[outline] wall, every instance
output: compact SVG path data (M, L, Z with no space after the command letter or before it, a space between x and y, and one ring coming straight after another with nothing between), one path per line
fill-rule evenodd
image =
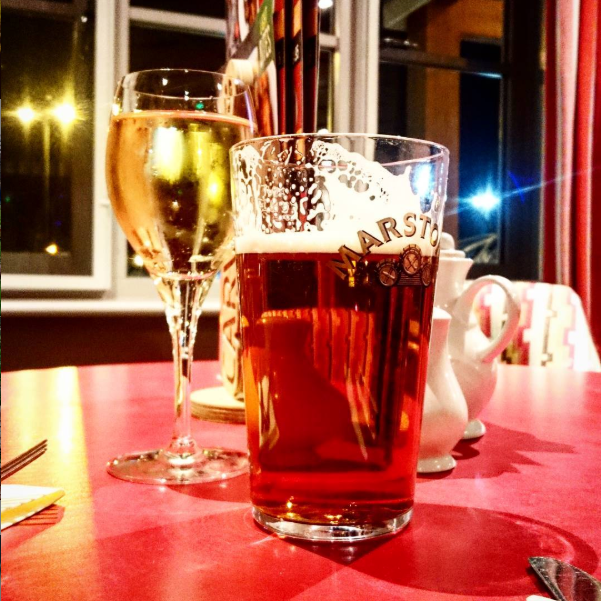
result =
M2 316L2 371L8 371L71 365L106 364L112 363L166 361L171 361L171 342L164 316L118 316L79 315L75 316ZM217 359L217 316L203 316L200 321L195 350L195 359Z

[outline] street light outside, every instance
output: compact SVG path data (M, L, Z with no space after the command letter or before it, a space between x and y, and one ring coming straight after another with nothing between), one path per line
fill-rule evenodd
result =
M51 108L37 112L27 104L23 104L12 113L21 123L27 131L31 123L35 120L40 120L42 128L42 141L44 170L43 171L43 212L47 216L45 238L52 241L50 221L52 213L52 201L50 192L51 162L50 154L51 148L51 126L54 119L61 123L63 130L63 134L67 134L67 128L78 118L77 111L74 105L68 102L64 102ZM58 254L60 249L56 243L51 241L44 249L49 255L54 256Z
M77 113L75 108L71 103L65 102L53 108L53 115L64 125L68 125L72 123L77 117Z
M36 118L37 114L31 107L25 105L17 109L16 114L18 118L23 124L28 125Z
M29 125L33 121L40 118L44 119L44 113L48 114L49 113L64 125L69 125L77 119L77 112L75 106L67 101L56 106L49 111L38 112L28 105L24 105L18 108L14 113L21 123L25 125Z

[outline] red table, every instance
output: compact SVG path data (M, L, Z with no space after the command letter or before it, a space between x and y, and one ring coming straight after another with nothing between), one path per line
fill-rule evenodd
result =
M65 488L60 510L35 524L24 522L2 532L2 600L212 600L324 600L401 599L406 600L521 599L542 590L527 569L528 555L549 555L564 559L601 578L598 553L601 549L601 374L577 373L546 368L502 366L495 396L483 417L489 433L474 445L460 444L457 449L458 467L448 476L419 480L414 517L409 528L393 539L343 546L287 543L260 530L251 520L247 476L216 484L172 488L143 486L115 480L104 471L105 462L114 454L156 446L171 435L171 367L168 363L55 369L9 373L2 376L2 454L5 459L46 437L50 441L48 454L8 481ZM245 428L193 421L198 441L244 449ZM196 386L215 385L216 363L205 363L196 367Z

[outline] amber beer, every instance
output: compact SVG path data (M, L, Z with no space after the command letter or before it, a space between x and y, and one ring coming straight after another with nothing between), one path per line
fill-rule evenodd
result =
M398 532L409 522L412 510L439 244L446 189L448 150L430 142L370 134L300 134L243 141L231 148L235 245L240 290L244 388L250 456L253 517L261 526L280 535L309 540L350 542Z
M405 273L400 255L372 254L364 258L356 272L344 279L329 265L340 258L337 253L288 252L277 253L271 252L238 252L237 261L240 280L244 378L251 467L251 497L259 522L283 520L315 525L379 525L408 516L413 504L415 474L426 372L437 258L418 255L410 276Z

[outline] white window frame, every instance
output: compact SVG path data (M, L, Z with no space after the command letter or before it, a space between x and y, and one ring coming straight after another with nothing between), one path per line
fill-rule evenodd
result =
M134 23L180 32L225 36L225 20L208 17L130 6L129 0L96 0L95 60L94 161L93 194L93 252L91 276L35 275L6 274L3 278L4 290L31 292L36 290L78 294L80 298L46 299L3 299L2 314L79 313L163 313L163 307L149 278L127 275L127 248L125 238L112 213L106 189L104 163L107 123L116 83L129 69L129 28ZM377 125L379 0L336 0L335 15L335 34L320 33L320 47L333 51L334 106L333 111L334 130L338 132L377 131ZM209 313L219 311L218 287L213 286L203 310ZM81 299L82 292L97 293L95 299Z

